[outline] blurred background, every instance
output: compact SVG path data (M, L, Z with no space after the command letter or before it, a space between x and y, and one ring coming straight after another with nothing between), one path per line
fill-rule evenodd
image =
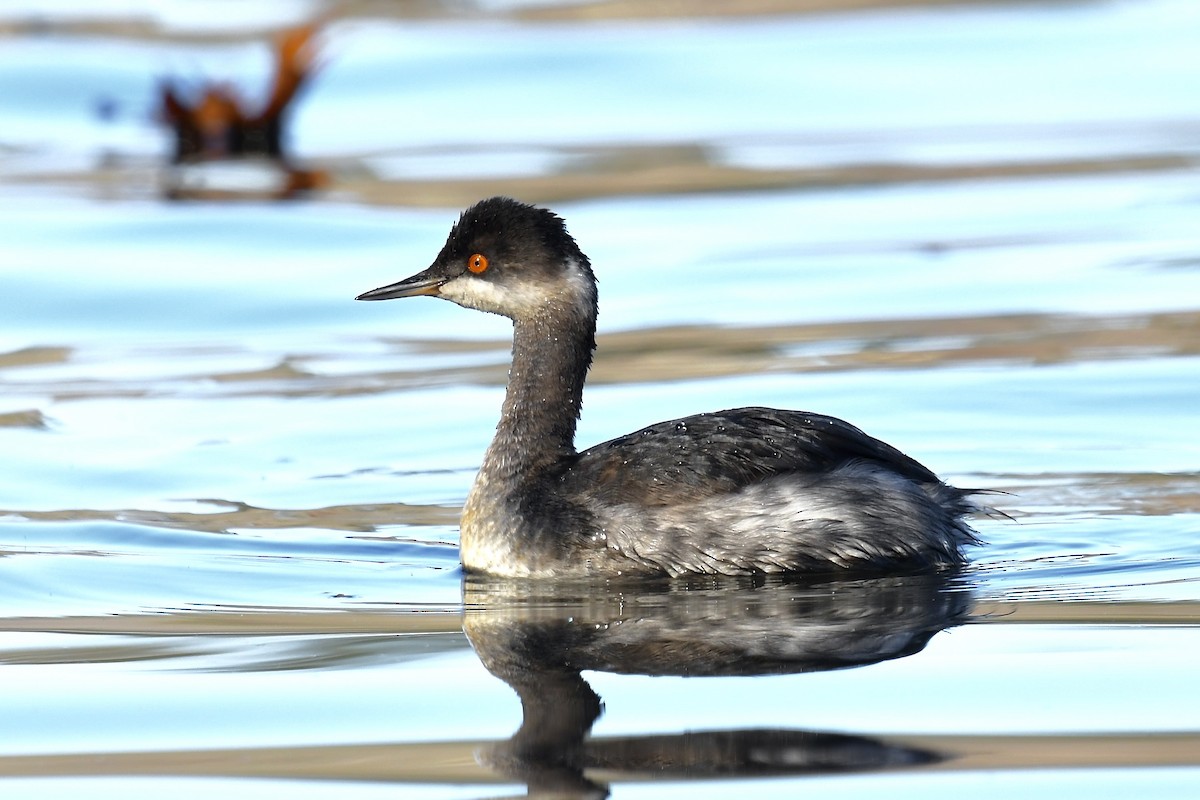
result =
M260 684L161 684L159 716L130 713L136 662L260 677L282 663L360 670L364 687L391 683L373 660L315 632L313 612L442 611L457 686L417 673L445 703L436 729L370 724L376 699L342 685L303 721L261 707L245 741L364 741L386 735L475 737L509 728L511 707L456 709L456 691L479 682L458 629L457 515L498 415L508 363L508 322L426 299L364 305L352 297L427 267L462 208L497 193L552 207L565 218L600 279L600 342L578 438L583 446L671 417L743 404L804 408L845 418L925 462L953 483L1003 491L994 503L1012 519L981 519L972 591L1025 609L1086 605L1088 620L1177 626L1159 645L1087 630L1055 691L1021 683L1060 642L1016 638L991 645L1035 659L1004 675L981 662L934 662L1004 687L979 703L972 730L1013 727L1006 708L1015 696L1045 699L1026 728L1153 731L1200 726L1173 701L1196 662L1200 549L1200 5L1189 0L757 0L741 3L602 0L261 0L9 0L0 7L0 655L26 684L8 696L0 754L228 743L227 729L202 698L255 698ZM1053 706L1091 651L1146 651L1118 669L1123 684L1142 687L1108 717ZM298 634L286 656L229 639L232 611L265 635ZM158 626L204 619L210 639L157 639ZM99 686L111 693L97 727L79 724ZM881 725L829 705L825 725ZM78 637L108 647L104 670ZM916 700L887 720L921 718ZM281 707L316 690L295 683Z

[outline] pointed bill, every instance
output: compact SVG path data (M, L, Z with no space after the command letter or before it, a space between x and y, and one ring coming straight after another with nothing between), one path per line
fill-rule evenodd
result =
M449 280L446 276L433 273L432 269L428 269L422 272L401 281L371 290L356 297L357 300L370 301L402 298L427 295L436 297L440 292L440 287Z

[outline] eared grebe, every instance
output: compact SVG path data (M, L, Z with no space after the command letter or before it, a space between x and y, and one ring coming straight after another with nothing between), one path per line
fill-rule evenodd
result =
M945 484L918 462L840 419L805 412L745 407L663 422L577 453L573 444L584 384L595 345L597 287L589 262L556 214L505 197L483 200L463 213L431 267L408 279L363 293L357 300L380 300L429 294L514 320L512 366L497 431L467 498L461 521L461 557L464 569L512 577L790 573L855 569L876 571L950 568L964 563L963 547L977 542L962 516L976 509L965 492Z

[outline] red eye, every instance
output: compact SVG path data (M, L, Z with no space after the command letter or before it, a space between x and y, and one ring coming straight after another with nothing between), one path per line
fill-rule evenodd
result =
M487 257L479 253L475 253L468 258L467 263L467 267L472 273L479 274L487 270L489 263Z

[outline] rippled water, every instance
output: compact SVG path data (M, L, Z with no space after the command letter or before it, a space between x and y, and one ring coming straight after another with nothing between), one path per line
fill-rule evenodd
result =
M494 3L409 19L383 5L364 17L318 4L150 4L98 12L68 3L0 9L0 264L5 298L0 337L0 786L6 796L373 796L472 797L560 791L568 796L894 795L1191 797L1200 774L1200 425L1200 204L1197 10L1191 2L1016 3L733 18L606 18L604 5ZM430 300L361 305L350 298L425 267L463 204L501 191L555 207L593 261L601 282L601 336L579 435L585 445L681 414L748 404L812 409L849 419L961 484L1000 491L969 571L947 578L748 585L590 586L461 585L456 518L496 419L508 363L507 323ZM302 202L162 200L164 135L153 119L154 83L165 74L233 80L251 98L266 84L270 30L325 11L324 64L296 110L292 140L299 159L330 172L331 188Z

